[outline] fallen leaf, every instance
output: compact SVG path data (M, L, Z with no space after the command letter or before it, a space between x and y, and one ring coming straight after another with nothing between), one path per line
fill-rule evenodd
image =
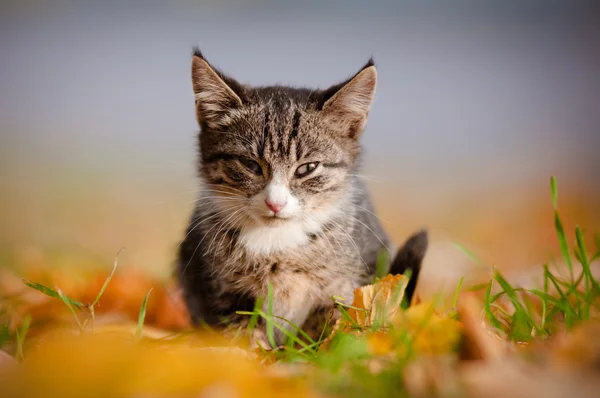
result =
M351 307L348 311L348 315L360 326L371 326L378 320L380 326L384 326L388 324L394 316L400 309L407 281L405 277L401 275L387 275L376 283L358 288L354 293L354 299Z
M209 347L192 344L188 341L178 341L142 340L136 344L129 333L112 333L77 336L49 337L31 349L22 365L7 372L0 372L0 383L3 387L3 397L11 398L43 396L78 397L142 396L181 397L216 396L227 393L237 397L274 397L281 396L302 397L315 395L303 378L270 375L267 369L256 361L251 353L237 347ZM207 337L206 343L210 343L211 338Z
M403 373L404 384L407 391L411 397L430 397L434 396L451 397L460 396L461 388L459 380L456 376L456 359L450 356L424 356L408 364Z
M445 315L441 315L436 312L433 303L424 302L409 308L405 311L398 312L393 321L393 327L392 332L397 335L402 333L408 337L411 351L413 355L441 355L453 352L458 346L461 336L463 328L460 322Z
M555 336L549 343L549 366L556 370L576 372L587 371L596 371L596 377L600 377L600 338L600 320L594 320L580 324L569 333Z
M16 363L15 359L10 355L4 351L0 349L0 368L12 365Z
M493 337L493 335L486 327L484 320L482 316L483 305L474 293L462 293L457 302L457 311L463 326L463 332L460 353L461 359L470 360L497 360L501 358L506 351L506 344L498 338Z

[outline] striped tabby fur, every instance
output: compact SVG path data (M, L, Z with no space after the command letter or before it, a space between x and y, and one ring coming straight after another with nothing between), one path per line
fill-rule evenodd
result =
M351 78L326 90L313 90L283 86L255 87L240 84L212 67L197 49L192 59L192 80L199 126L199 158L200 196L180 248L177 272L193 322L214 325L239 322L236 310L252 310L258 296L266 296L269 282L274 287L273 313L302 326L311 313L332 307L332 296L339 296L351 303L354 289L373 280L379 250L390 247L388 239L377 218L365 186L359 177L361 148L359 138L364 128L376 86L377 74L372 59ZM284 335L278 332L275 339L281 344ZM398 263L399 269L412 266ZM421 258L410 258L419 265Z

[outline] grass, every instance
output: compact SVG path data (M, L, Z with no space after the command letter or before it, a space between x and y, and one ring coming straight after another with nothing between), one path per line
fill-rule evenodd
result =
M567 331L596 316L600 307L600 285L591 272L591 263L600 257L600 247L590 256L584 240L584 231L577 226L572 237L566 235L558 210L558 189L556 181L553 177L549 185L554 210L554 224L562 258L568 270L568 278L552 272L546 263L540 271L543 275L542 287L526 289L513 285L494 267L490 282L465 288L461 277L453 295L451 311L441 314L435 311L435 305L426 306L417 314L417 307L407 309L408 304L401 298L409 276L395 286L390 298L381 306L362 308L350 305L337 297L332 298L333 304L340 312L343 329L331 337L325 332L333 325L325 325L317 338L313 339L299 327L273 313L273 287L269 284L267 297L258 300L253 311L237 312L248 318L246 330L238 330L238 335L244 334L251 335L259 325L264 324L269 347L261 352L262 357L285 364L311 364L314 385L323 392L341 396L407 396L402 376L405 368L416 358L439 354L439 350L427 347L427 342L437 342L449 336L452 322L458 317L456 309L463 291L482 291L484 317L492 329L507 341L516 343L544 340L558 332ZM94 332L95 309L117 269L117 255L112 270L92 303L85 304L68 297L58 288L52 289L31 281L23 281L27 286L62 301L70 310L81 333ZM26 356L23 349L30 322L29 318L16 332L18 360ZM146 295L141 306L134 340L139 341L142 337L148 298L151 290ZM401 306L401 322L391 324L385 319L390 310L389 306ZM380 282L388 260L386 254L379 254L376 282ZM447 347L443 346L442 353L456 356L458 348L453 339L448 337ZM361 313L367 318L373 315L374 321L367 325L359 323L351 313ZM278 348L275 341L275 333L278 329L286 336L286 343ZM7 328L0 325L0 347L9 337ZM81 312L88 312L90 325L80 319ZM484 266L471 252L458 245L466 253L478 263ZM581 272L577 271L575 264L581 265ZM600 242L596 237L597 247Z
M79 312L86 310L89 315L91 332L94 333L95 329L95 309L109 284L116 272L118 267L118 257L125 248L121 248L115 257L112 269L91 304L85 304L66 296L58 286L53 289L33 281L23 280L25 285L50 297L60 299L70 311L79 329L80 333L85 333L87 322L80 321ZM140 308L135 336L135 340L139 341L142 335L145 318L148 299L152 291L152 287L144 298ZM22 347L22 341L18 340L18 347ZM30 318L27 318L27 326L29 328ZM25 333L21 332L24 340ZM19 340L19 334L17 330L17 337Z
M138 320L135 339L138 341L141 339L142 335L145 318L146 314L146 310L148 299L152 291L152 287L145 296L141 306L140 311L138 316Z
M15 334L17 344L16 353L16 358L20 360L24 360L24 342L26 338L31 322L31 317L27 316L21 326L16 330Z
M582 322L589 320L595 310L600 310L600 285L591 272L591 259L600 257L600 246L592 257L588 257L588 252L584 243L583 232L578 225L574 232L574 246L570 247L558 210L558 192L556 180L553 176L550 183L552 200L554 207L554 224L562 257L568 269L569 275L567 279L550 271L548 264L543 265L543 289L524 289L513 286L496 270L486 292L485 307L488 320L494 327L504 332L509 341L527 342L537 337L546 338L560 330L570 330ZM514 312L509 312L497 303L507 297L514 308ZM573 257L582 266L579 275L575 275ZM501 292L491 295L493 283L498 283ZM550 294L550 287L556 289L556 295ZM534 301L538 302L542 308L537 308Z

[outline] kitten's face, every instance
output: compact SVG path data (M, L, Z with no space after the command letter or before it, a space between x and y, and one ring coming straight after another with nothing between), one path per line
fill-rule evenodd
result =
M205 182L215 190L214 194L222 200L217 201L222 209L239 210L240 224L246 215L253 223L269 226L279 225L285 222L323 222L337 209L336 205L346 191L348 174L356 159L358 148L355 140L336 136L334 132L329 131L320 119L318 111L306 109L306 105L290 102L277 105L275 100L270 103L249 105L232 114L227 125L218 130L204 129L201 134L201 169Z
M243 86L215 71L200 55L195 55L192 70L198 120L201 128L200 139L200 171L206 190L203 196L213 198L209 203L217 206L228 227L241 228L253 227L276 228L286 225L299 225L307 233L317 232L333 215L342 210L346 193L350 187L349 178L360 152L358 138L364 126L375 87L376 73L371 62L349 81L324 91L313 91L283 87L254 88Z

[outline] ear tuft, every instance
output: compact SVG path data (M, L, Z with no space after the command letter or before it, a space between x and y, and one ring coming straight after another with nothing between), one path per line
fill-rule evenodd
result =
M204 59L204 56L203 56L201 51L199 47L194 47L192 51L192 56L194 57L198 57Z
M361 69L361 71L371 66L375 66L375 63L373 57L371 56L367 62Z
M191 73L192 77L192 82L196 105L198 123L202 126L206 125L210 127L217 128L225 123L227 116L232 110L237 108L243 104L241 97L243 94L243 87L234 80L225 76L210 65L203 56L198 48L194 48L193 52Z
M353 77L344 83L334 86L323 92L323 98L322 109L325 120L336 130L343 134L352 138L358 138L362 132L366 123L372 100L374 96L377 82L377 73L372 57L362 69Z

